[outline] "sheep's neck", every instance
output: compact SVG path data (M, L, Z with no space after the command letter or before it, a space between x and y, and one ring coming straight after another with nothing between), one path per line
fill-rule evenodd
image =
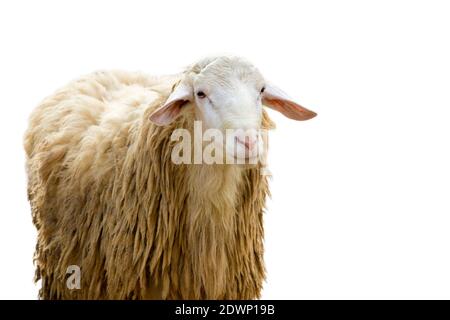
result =
M189 183L190 187L187 205L189 213L187 227L187 234L189 246L193 251L191 255L191 262L197 284L202 285L202 289L195 292L207 291L208 296L219 297L224 291L228 281L227 276L230 265L234 265L236 261L230 261L230 252L236 244L235 233L239 230L236 230L236 207L238 200L238 193L243 180L243 168L236 165L194 165L189 172Z

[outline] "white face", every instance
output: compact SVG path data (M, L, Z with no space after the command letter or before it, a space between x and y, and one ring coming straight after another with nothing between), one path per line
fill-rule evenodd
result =
M264 89L264 82L262 78L247 79L229 78L223 83L213 82L207 77L200 75L193 82L194 97L196 105L196 114L199 120L202 120L207 128L226 129L230 128L233 129L242 128L240 129L259 128L261 122L262 112L262 92Z
M245 60L235 57L220 57L211 59L205 59L194 65L184 73L182 80L175 87L165 103L150 115L150 120L159 125L168 125L179 115L185 105L194 105L196 119L201 121L203 130L213 129L220 130L223 138L221 144L225 143L226 153L235 158L253 159L261 155L264 138L261 134L262 116L262 105L267 106L294 120L307 120L313 118L316 114L296 103L280 90L272 85L268 85L257 69Z
M262 97L265 87L264 79L255 68L251 67L229 70L225 73L219 73L217 68L209 68L202 73L193 77L192 85L194 94L196 118L201 121L203 129L218 129L222 132L227 153L235 158L242 158L249 159L259 156L262 148L262 138L259 131L261 127L262 115Z

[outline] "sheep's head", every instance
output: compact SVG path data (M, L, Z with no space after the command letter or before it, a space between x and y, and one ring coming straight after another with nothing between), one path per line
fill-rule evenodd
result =
M241 58L235 57L220 57L205 59L192 66L183 74L183 78L175 87L165 103L151 114L150 118L156 125L168 125L181 113L183 109L194 108L196 120L201 121L203 130L217 129L224 133L224 140L227 153L232 154L234 158L243 158L247 159L258 156L258 147L262 142L259 132L262 122L262 109L263 105L271 108L294 120L307 120L313 118L316 114L291 100L287 95L277 88L267 83L258 70L248 62ZM234 135L226 135L226 131L235 131Z

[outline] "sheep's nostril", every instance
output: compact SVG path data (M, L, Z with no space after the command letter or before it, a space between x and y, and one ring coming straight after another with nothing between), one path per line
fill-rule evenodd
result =
M247 150L252 150L256 144L256 140L255 140L251 138L246 136L244 139L239 138L241 137L236 137L236 142L240 143L240 144L244 145Z

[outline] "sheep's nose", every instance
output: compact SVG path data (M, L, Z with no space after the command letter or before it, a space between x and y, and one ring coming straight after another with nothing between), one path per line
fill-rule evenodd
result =
M253 137L246 136L242 137L237 136L236 138L236 142L241 144L245 146L245 147L248 151L252 151L254 149L257 144L257 139Z

